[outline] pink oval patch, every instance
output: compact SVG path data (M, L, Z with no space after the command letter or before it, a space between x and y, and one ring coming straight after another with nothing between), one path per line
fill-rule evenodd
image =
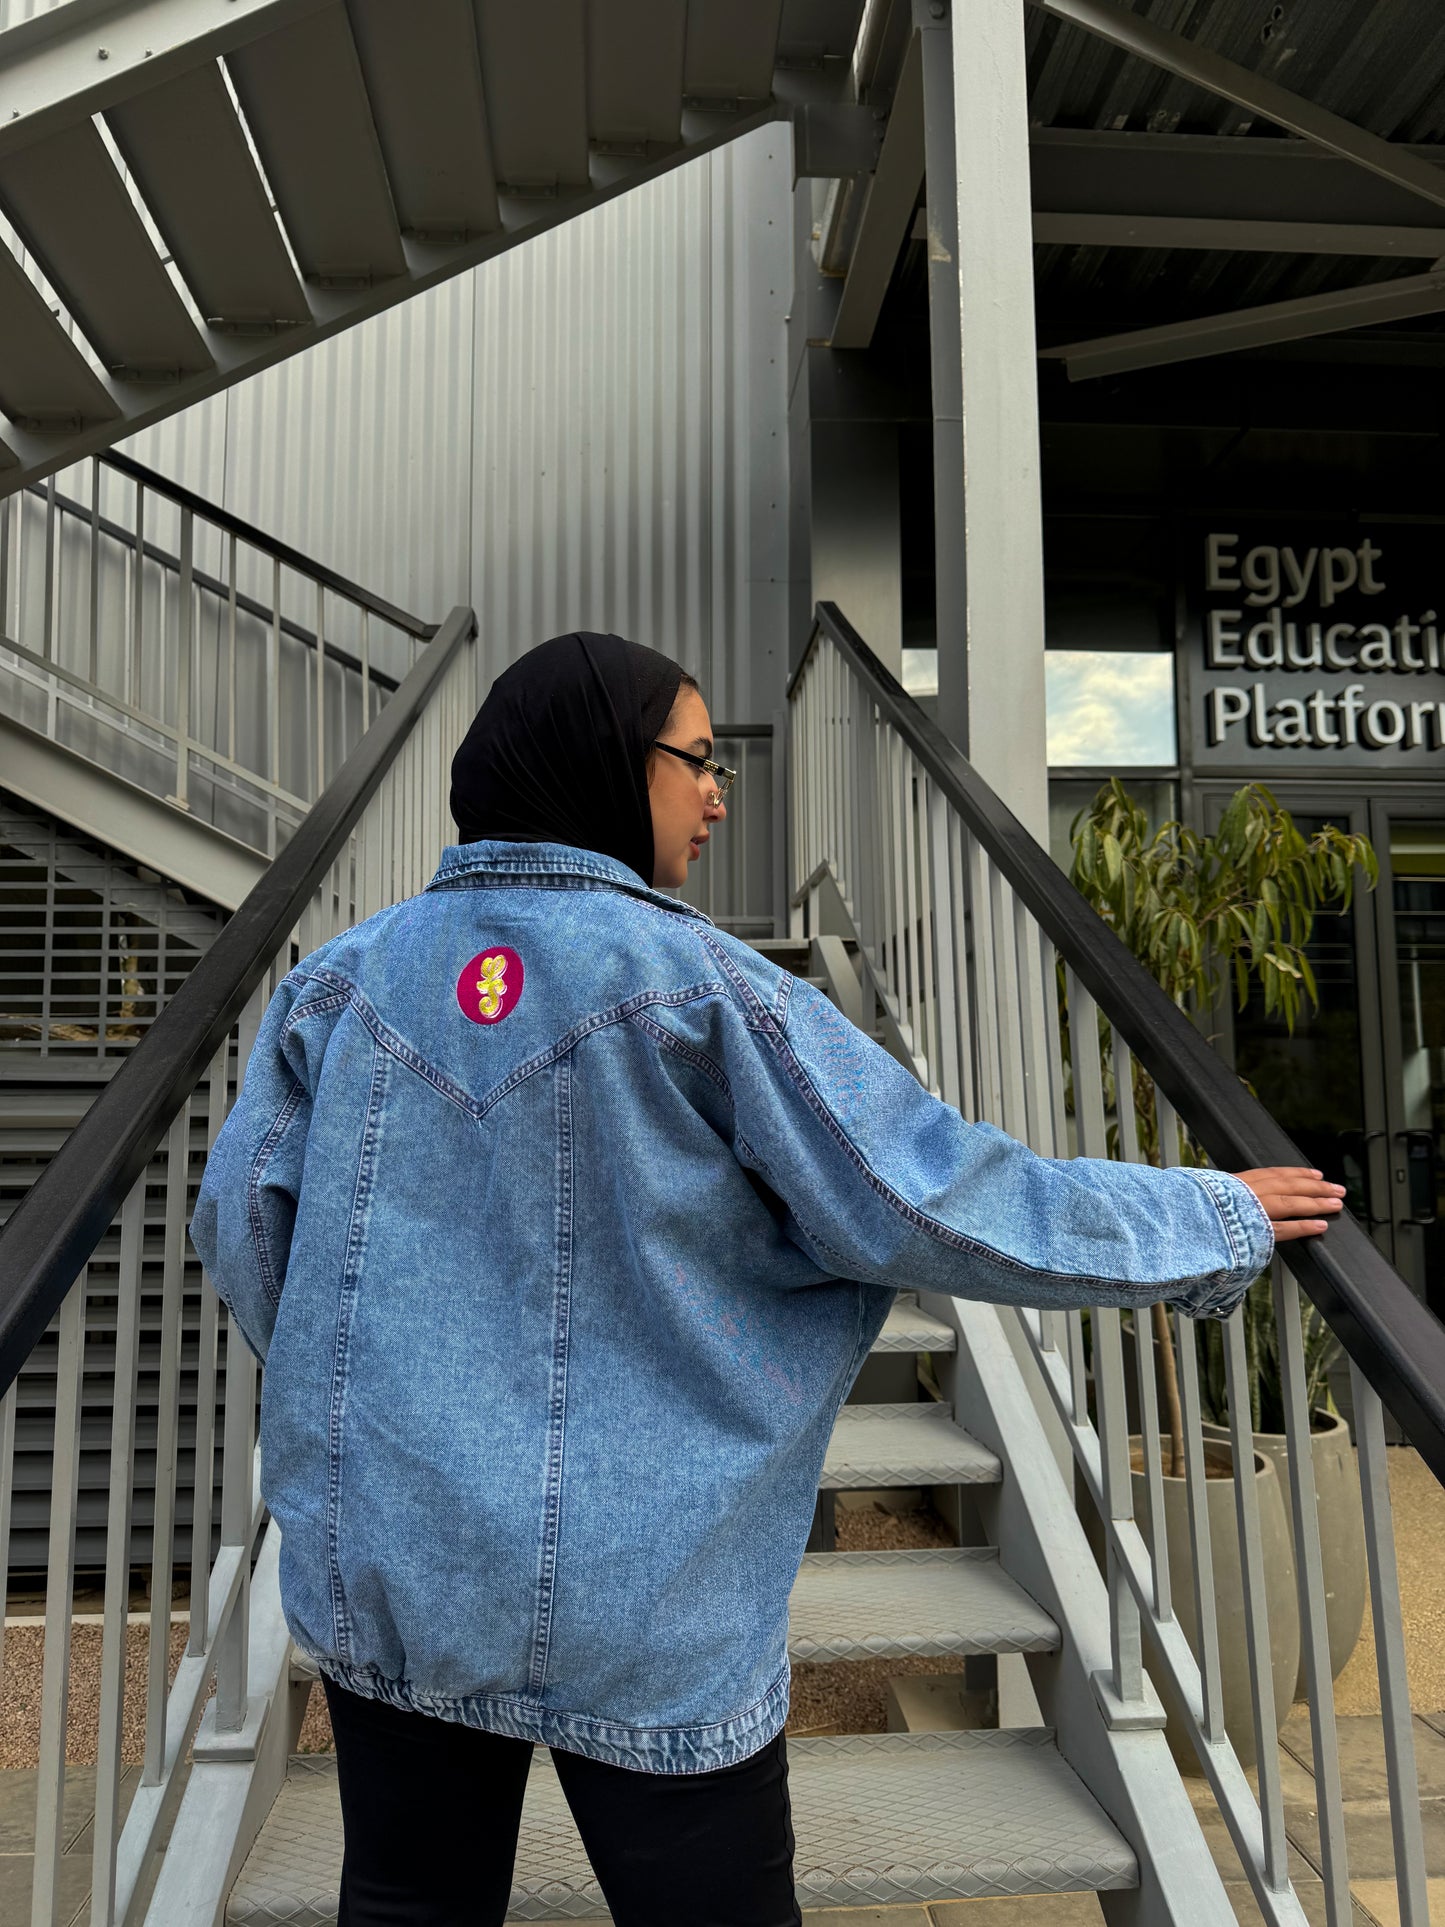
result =
M462 969L456 985L457 1002L464 1015L478 1024L493 1024L509 1014L520 998L524 982L524 965L519 953L509 947L497 946L479 953Z

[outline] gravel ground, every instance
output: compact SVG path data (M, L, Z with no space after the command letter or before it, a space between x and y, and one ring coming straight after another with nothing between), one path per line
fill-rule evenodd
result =
M42 1627L9 1625L5 1628L3 1678L0 1682L0 1769L35 1766L38 1762L44 1635ZM95 1765L100 1685L102 1630L98 1625L77 1625L72 1628L66 1759L74 1765ZM149 1639L148 1626L127 1626L125 1699L122 1738L122 1763L138 1764L142 1761ZM173 1679L187 1642L188 1628L184 1623L171 1623L168 1677Z

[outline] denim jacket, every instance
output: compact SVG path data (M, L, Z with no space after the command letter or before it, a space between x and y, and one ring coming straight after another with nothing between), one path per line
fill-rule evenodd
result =
M942 1104L819 993L614 860L564 845L485 841L449 847L427 889L332 939L292 968L268 1005L241 1092L209 1159L191 1229L196 1249L246 1341L263 1360L262 1493L282 1532L282 1602L294 1641L343 1687L397 1705L636 1768L685 1773L730 1765L764 1745L785 1722L787 1609L833 1421L901 1286L1028 1306L1137 1305L1166 1297L1193 1314L1224 1314L1270 1258L1269 1219L1241 1180L1219 1172L1047 1158Z

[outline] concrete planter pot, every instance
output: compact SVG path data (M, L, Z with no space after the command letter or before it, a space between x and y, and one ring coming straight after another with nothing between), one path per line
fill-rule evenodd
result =
M1367 1598L1367 1568L1361 1495L1349 1424L1335 1414L1318 1411L1311 1413L1311 1444L1320 1532L1331 1676L1337 1678L1353 1653L1360 1634ZM1281 1433L1254 1433L1254 1449L1272 1461L1277 1472L1293 1554L1293 1530L1289 1504L1287 1436ZM1201 1428L1207 1439L1228 1441L1228 1428L1207 1423ZM1307 1692L1303 1652L1294 1692L1299 1698Z
M1257 1755L1248 1654L1242 1573L1233 1478L1206 1479L1206 1483L1226 1730L1242 1764L1254 1765ZM1270 1656L1277 1728L1290 1713L1299 1663L1300 1632L1292 1546L1283 1491L1274 1460L1262 1452L1255 1453L1255 1470L1271 1644ZM1174 1610L1192 1652L1200 1653L1185 1478L1163 1478L1165 1525ZM1200 1768L1186 1729L1182 1707L1164 1674L1146 1619L1144 1623L1145 1660L1169 1716L1165 1735L1181 1771L1198 1774ZM1133 1508L1147 1544L1154 1546L1145 1474L1133 1474ZM1206 1461L1232 1468L1232 1451L1227 1441L1210 1440L1204 1446ZM1167 1437L1161 1442L1167 1466L1169 1449Z

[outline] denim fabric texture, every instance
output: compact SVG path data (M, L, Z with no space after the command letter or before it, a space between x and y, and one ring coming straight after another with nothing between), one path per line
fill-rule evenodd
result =
M262 1492L282 1531L282 1601L294 1640L342 1687L404 1707L642 1770L695 1773L735 1764L782 1727L788 1705L787 1607L834 1418L900 1286L1031 1306L1178 1304L1191 1314L1227 1314L1272 1251L1270 1222L1247 1186L1220 1172L1042 1158L990 1125L966 1123L811 988L614 860L565 845L486 841L448 847L428 888L336 937L294 967L269 1002L239 1098L209 1158L192 1224L193 1243L244 1338L263 1360Z

